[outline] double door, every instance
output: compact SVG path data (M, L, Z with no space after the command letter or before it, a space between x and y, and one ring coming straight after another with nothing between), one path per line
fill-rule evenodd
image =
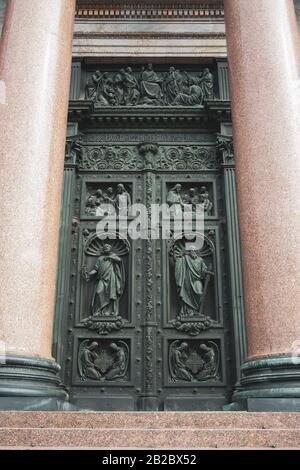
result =
M187 132L185 136L174 133L144 136L111 134L109 143L107 133L104 141L99 133L87 133L83 139L72 208L73 218L77 221L72 240L69 292L69 309L65 326L65 344L64 379L69 388L72 403L80 409L107 410L220 410L227 401L233 381L234 358L227 265L225 219L222 175L216 155L214 135L201 135ZM188 231L178 216L181 209L190 213ZM203 231L196 224L197 206L204 217ZM120 204L123 199L129 204L125 214Z

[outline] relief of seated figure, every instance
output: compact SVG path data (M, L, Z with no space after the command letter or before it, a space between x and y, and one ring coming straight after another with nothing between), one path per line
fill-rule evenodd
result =
M146 69L143 67L141 75L141 81L140 85L142 98L141 99L140 104L151 105L158 105L162 103L163 94L162 92L161 85L162 81L154 71L152 64L149 64Z

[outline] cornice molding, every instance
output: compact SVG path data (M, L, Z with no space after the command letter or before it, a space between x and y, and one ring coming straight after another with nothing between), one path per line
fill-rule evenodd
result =
M170 3L164 2L157 3L153 2L140 2L136 3L132 2L98 2L98 5L87 1L78 4L76 10L76 18L81 19L123 19L160 20L189 19L220 18L224 18L224 9L221 3L212 4L206 3L200 4L196 2L182 2L178 3L174 1Z
M193 123L206 125L213 122L231 122L231 106L230 101L215 99L206 102L204 106L188 107L174 107L170 108L157 106L153 107L148 106L142 107L95 107L93 101L83 100L73 100L69 101L69 122L80 122L85 121L97 126L105 124L106 125L119 127L124 125L136 127L144 123L151 124L156 126L180 124L189 126Z

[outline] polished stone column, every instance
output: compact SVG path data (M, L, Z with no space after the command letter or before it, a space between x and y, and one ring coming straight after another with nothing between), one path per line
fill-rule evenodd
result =
M60 390L57 375L58 367L51 358L51 353L61 196L63 173L72 46L75 0L9 0L7 8L1 41L0 58L0 83L1 87L0 120L0 160L1 164L0 179L0 209L1 217L0 244L1 248L0 265L0 336L2 352L6 352L6 357L2 357L0 371L0 397L20 396L62 397L66 394Z
M296 19L292 0L225 0L225 9L234 133L240 225L245 292L247 331L249 356L242 369L241 386L234 395L234 399L247 401L247 407L293 409L300 406L300 368L292 354L297 352L296 342L300 340L300 144L299 136L300 122L300 48Z

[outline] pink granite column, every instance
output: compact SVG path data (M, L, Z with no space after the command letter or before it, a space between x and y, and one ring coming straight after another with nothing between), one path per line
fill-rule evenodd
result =
M225 0L226 31L228 46L237 177L239 210L245 290L249 360L290 355L295 341L300 341L300 214L299 210L300 192L300 141L299 137L300 121L300 47L296 19L292 0Z
M66 130L75 0L8 0L0 52L0 154L0 219L1 223L0 238L0 339L8 357L12 355L51 359L52 330L54 310L59 224Z

